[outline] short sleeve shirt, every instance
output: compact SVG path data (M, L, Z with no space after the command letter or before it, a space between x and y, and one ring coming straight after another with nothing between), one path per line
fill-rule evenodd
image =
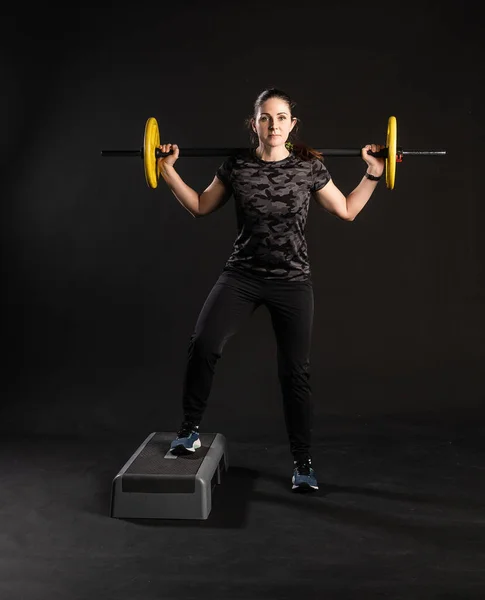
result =
M237 233L232 252L225 265L225 269L235 269L266 278L300 281L308 280L311 275L305 231L311 194L324 187L331 177L323 162L317 158L304 160L293 154L282 160L271 162L260 160L252 150L228 157L218 168L216 175L231 191L234 197L237 221Z

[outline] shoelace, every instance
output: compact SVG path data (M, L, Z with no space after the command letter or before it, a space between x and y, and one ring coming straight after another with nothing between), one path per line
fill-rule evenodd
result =
M298 462L294 465L297 471L300 475L310 475L311 473L310 468L311 470L311 463L308 461L301 461L303 462Z
M189 437L192 432L196 430L196 429L193 424L189 422L185 422L183 423L182 423L181 427L178 432L178 437Z

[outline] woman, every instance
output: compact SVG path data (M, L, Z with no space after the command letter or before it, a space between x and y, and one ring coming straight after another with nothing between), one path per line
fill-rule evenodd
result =
M249 315L262 304L268 307L277 342L278 375L282 392L285 421L293 460L292 489L296 491L315 491L318 486L311 455L312 416L313 412L310 383L310 351L314 304L311 274L304 231L311 196L329 212L344 220L353 221L372 195L384 170L384 159L372 156L383 147L371 143L360 150L368 169L356 187L347 197L335 186L319 152L300 143L290 143L295 137L298 120L293 114L294 103L285 92L271 87L260 93L255 102L253 115L247 122L257 139L257 147L227 158L218 169L212 182L201 195L188 186L173 168L180 154L177 144L162 144L161 151L173 153L158 160L161 175L179 202L195 217L205 216L219 209L234 195L238 231L233 250L201 311L190 340L183 390L183 422L170 448L173 454L187 454L200 448L199 426L206 407L217 362L228 339L236 333Z

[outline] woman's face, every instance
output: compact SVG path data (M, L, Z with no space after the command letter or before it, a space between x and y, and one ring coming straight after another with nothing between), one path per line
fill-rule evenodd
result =
M290 108L284 100L275 97L267 100L261 105L255 117L252 121L253 130L257 133L261 144L274 147L285 144L291 131L295 126L297 119L291 116Z

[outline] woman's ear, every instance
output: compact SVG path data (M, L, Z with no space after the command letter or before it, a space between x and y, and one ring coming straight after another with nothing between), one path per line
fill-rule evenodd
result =
M257 132L255 124L255 119L253 118L251 118L250 123L251 123L251 127L254 132L257 133Z

